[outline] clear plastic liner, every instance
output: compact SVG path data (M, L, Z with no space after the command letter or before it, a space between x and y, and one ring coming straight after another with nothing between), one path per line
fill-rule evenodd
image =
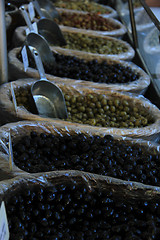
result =
M111 190L111 191L115 197L125 196L125 200L126 199L131 196L133 200L138 198L140 200L152 200L159 198L160 191L159 187L150 186L139 183L133 182L129 182L109 177L106 177L94 174L77 171L71 170L66 171L58 171L47 173L34 174L33 176L26 175L16 177L12 179L0 182L0 200L4 200L6 196L11 194L22 185L22 186L27 185L31 186L35 185L48 186L54 186L62 184L73 184L77 185L82 184L88 188L90 192L96 189Z
M139 74L139 78L135 81L134 81L127 83L122 84L124 83L119 84L119 83L114 84L108 83L110 84L104 83L97 83L89 81L81 80L77 80L69 78L63 78L54 76L50 74L46 74L47 79L49 80L71 85L74 85L75 87L82 88L86 87L86 88L107 90L124 91L131 92L139 94L144 94L148 87L150 83L150 76L139 67L133 63L125 61L119 60L114 60L108 57L96 56L91 55L86 53L86 54L81 53L80 51L75 53L75 51L59 48L61 47L53 47L51 48L53 52L58 53L64 55L76 56L77 58L82 59L86 61L90 61L96 59L100 63L105 60L108 64L114 65L112 64L120 64L120 66L127 67L131 68L131 69L135 74ZM29 67L27 71L25 73L23 63L19 60L17 56L20 54L21 48L19 47L20 48L15 48L10 51L8 55L9 61L10 75L10 79L13 80L17 79L30 77L34 78L38 78L39 74L37 70Z
M151 20L149 16L145 10L143 9L142 9L136 13L135 16L136 30L139 31L148 31L148 29L154 26L154 24ZM131 23L130 24L129 22L128 27L131 31Z
M8 155L7 154L3 154L3 152L0 152L0 181L6 180L14 177L15 175L15 173L12 173L9 168L8 157Z
M82 130L93 129L93 131L98 132L110 134L114 134L122 136L126 136L136 138L140 138L153 141L158 141L160 136L160 110L148 100L141 95L137 95L130 93L125 93L120 92L110 91L97 90L84 88L79 90L74 86L67 86L54 81L58 87L60 87L64 94L68 94L68 93L72 96L78 95L81 96L86 96L89 94L100 94L106 96L108 100L111 99L125 100L128 101L129 106L133 106L139 109L145 108L149 115L154 119L154 123L150 124L149 126L136 128L124 128L102 127L98 127L85 124L75 123L64 120L48 118L46 118L33 114L27 110L24 106L17 106L17 112L15 112L13 103L11 99L10 83L7 83L0 87L0 102L1 118L2 124L9 122L14 122L18 120L32 120L36 121L37 120L44 121L53 122L57 123L58 122L67 127L74 125L77 129ZM26 89L30 89L31 85L37 80L35 79L25 79L21 80L18 80L12 83L14 91L17 92L17 90L21 88Z
M157 76L157 81L159 85L160 72L160 61L158 61L155 69L155 72Z
M85 33L86 35L91 37L92 38L94 37L103 39L110 40L113 42L116 42L120 44L126 48L127 50L128 51L117 54L101 54L88 52L84 51L72 50L74 52L80 52L83 54L89 54L95 56L95 57L100 56L104 57L107 56L111 57L112 59L121 60L130 60L134 58L135 52L134 50L129 43L120 39L114 38L116 37L104 36L95 33L93 34ZM25 35L25 31L26 27L24 26L23 26L15 29L14 35L13 38L13 46L16 47L22 46L24 42L26 37ZM63 27L63 29L62 33L66 33L64 32L70 33L79 34L72 29L72 30L67 27ZM62 47L63 51L64 50L66 49Z
M122 10L123 15L124 14L129 14L127 15L131 14L129 12L129 6L128 2L126 3L125 3L121 6ZM144 9L141 4L140 2L139 6L134 6L133 4L134 10L134 14L136 14ZM139 0L138 1L139 3Z
M146 36L144 40L144 51L146 51L146 53L151 54L155 54L159 55L160 50L159 39L159 30L156 28L152 29L151 29Z

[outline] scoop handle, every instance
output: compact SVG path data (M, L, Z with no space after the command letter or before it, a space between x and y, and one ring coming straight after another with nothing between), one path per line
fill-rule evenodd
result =
M28 27L31 32L35 32L30 19L28 14L27 11L26 11L24 6L21 6L19 9L21 12L23 16Z
M30 46L29 47L29 48L34 58L40 77L40 80L47 80L45 72L41 58L37 50L34 48Z
M36 10L40 17L41 18L45 18L44 14L43 13L40 8L40 6L37 0L32 0L32 4L33 3Z
M4 140L0 139L0 143L2 147L5 151L8 155L9 153L9 151L6 145L3 141Z

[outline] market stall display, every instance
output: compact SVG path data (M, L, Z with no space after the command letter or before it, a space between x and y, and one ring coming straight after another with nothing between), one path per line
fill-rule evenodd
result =
M0 86L0 204L5 205L10 236L10 240L95 240L134 240L158 240L160 232L160 175L160 110L145 97L150 88L152 77L139 66L137 59L137 49L134 50L132 42L127 41L126 33L131 31L128 4L124 4L122 14L126 27L122 24L116 11L109 6L86 0L76 1L53 1L60 16L56 22L65 39L66 43L49 44L49 51L52 63L46 53L45 57L48 61L37 59L33 53L37 53L36 45L24 48L27 33L25 23L19 8L23 4L29 4L30 0L6 0L6 26L8 41L8 59L9 75L8 82ZM67 113L63 118L40 115L35 101L33 87L35 83L39 83L44 78L50 84L58 88L64 97ZM143 46L148 55L159 53L158 38L159 31L152 31L146 36L146 31L150 30L153 24L149 19L142 7L140 1L134 0L133 4L138 35L141 31L144 38ZM33 27L29 29L34 33L36 24L42 16L36 10L36 16L32 18ZM18 11L14 20L9 12L12 3ZM159 60L156 61L155 70L157 77L160 73ZM32 4L23 6L30 16L32 9ZM46 7L48 0L38 0L41 8ZM58 32L54 29L53 34L56 40ZM44 98L44 90L39 92ZM55 98L54 107L58 105ZM29 44L29 38L29 34L27 38Z

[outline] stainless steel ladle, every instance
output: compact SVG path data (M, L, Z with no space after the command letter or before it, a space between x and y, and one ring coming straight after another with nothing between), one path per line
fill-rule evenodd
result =
M66 119L68 116L67 110L65 102L64 96L60 88L51 82L47 80L41 59L38 53L35 48L31 47L29 47L29 48L31 52L34 57L37 68L39 72L40 78L41 79L37 81L32 85L31 90L31 92L37 108L39 115L45 117L55 118Z
M39 34L35 33L35 31L33 27L27 12L24 7L25 6L21 6L20 9L21 12L23 16L30 31L31 32L27 35L25 43L27 46L31 46L37 49L38 53L39 53L43 63L46 65L54 65L56 64L55 59L50 48L48 43L44 37Z
M37 0L32 0L32 4L33 3L36 10L40 17L40 19L37 23L38 31L51 45L57 45L62 46L66 45L66 42L64 37L57 23L50 19L45 16L43 12L42 12L39 4Z

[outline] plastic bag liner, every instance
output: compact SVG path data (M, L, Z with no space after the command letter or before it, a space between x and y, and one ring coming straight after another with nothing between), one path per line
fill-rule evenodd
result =
M15 176L10 172L9 172L8 168L7 171L5 171L0 168L0 181L2 181L13 178ZM5 166L4 165L5 165L9 164L6 162L5 164L2 160L3 163L0 162L0 164L1 166L2 164L4 169Z
M147 32L143 43L144 49L144 51L148 54L154 54L156 55L157 53L157 60L158 58L157 62L159 59L160 46L159 43L159 30L157 28L153 28L155 29L151 29L148 33Z
M101 4L101 6L102 6L111 12L107 14L100 14L100 16L107 18L115 18L119 15L117 13L112 7ZM56 7L57 11L65 11L73 13L85 13L83 14L87 13L88 13L88 12L76 10L69 9Z
M150 18L147 12L143 9L142 10L137 12L135 15L135 19L136 27L137 31L148 32L149 29L154 27L154 24ZM129 23L128 26L129 30L131 30L131 23Z
M11 133L12 143L12 144L16 144L21 139L25 136L29 136L31 132L35 131L39 134L41 133L50 134L50 133L61 137L68 135L67 136L77 135L81 133L88 137L92 136L97 135L102 137L108 135L108 133L102 132L95 132L94 129L89 127L85 129L81 129L80 127L74 125L70 126L66 126L62 123L60 122L56 122L52 123L39 121L19 121L21 122L11 123L7 124L0 127L0 139L2 139L4 143L8 146L9 136L9 132ZM126 137L114 135L112 134L113 137L116 141L121 142L130 146L135 146L144 148L144 151L148 152L154 155L160 155L160 145L157 144L153 142L147 141L140 139L134 139ZM0 143L0 169L1 169L8 174L12 174L11 173L9 169L8 156L4 151ZM24 171L14 164L13 167L12 176L24 175L26 174L33 175L36 173L29 173L25 171Z
M46 74L47 79L53 81L66 84L69 85L74 85L75 87L82 88L86 87L87 88L107 90L124 91L131 92L139 94L144 94L146 91L150 83L150 76L139 67L133 63L125 61L119 60L113 60L109 57L95 56L88 54L84 54L80 52L81 51L75 53L71 50L63 49L59 47L52 47L52 51L56 53L64 55L75 56L80 59L82 59L86 61L90 61L96 59L100 63L105 60L108 64L114 65L112 64L120 64L120 66L127 67L131 68L131 69L135 74L139 74L139 78L135 81L134 81L127 83L118 83L114 84L108 83L110 84L104 83L97 83L89 81L81 80L77 80L69 78L66 78L56 77L50 74ZM18 55L20 55L21 50L20 46L19 48L15 48L11 50L8 54L9 64L9 69L10 69L9 73L11 81L14 80L18 79L31 77L32 78L38 78L39 76L37 69L31 68L29 67L25 73L24 68L24 67L23 63L19 60Z
M125 47L126 48L126 52L124 52L117 54L103 54L93 53L85 51L76 50L72 50L73 53L79 52L83 54L85 54L87 53L96 57L99 56L103 56L101 57L108 56L112 58L112 59L121 60L132 60L135 54L135 52L134 50L129 43L120 39L114 38L116 37L104 36L100 35L95 33L93 34L79 32L79 33L75 31L72 28L72 30L68 27L64 27L63 26L62 31L63 34L68 33L74 33L74 35L76 35L80 33L89 36L92 40L93 38L102 39L112 41L112 43L118 43ZM14 47L18 47L23 45L26 38L26 31L25 33L26 28L27 27L23 26L15 29L14 35L13 38L13 45ZM62 47L63 50L68 49ZM71 50L70 48L69 50Z
M18 120L34 120L34 121L38 120L52 122L59 122L66 126L71 126L73 125L79 128L84 130L89 128L99 132L104 132L110 134L114 134L118 135L131 137L136 138L142 138L147 140L151 140L158 141L160 133L160 110L148 100L141 96L136 95L129 93L124 93L112 91L108 91L98 90L97 91L90 89L81 89L79 90L74 88L74 86L66 86L65 84L61 84L54 81L61 89L64 94L69 94L71 97L76 96L86 96L89 94L96 96L100 95L106 96L108 100L114 99L118 99L120 101L124 100L128 101L129 106L133 106L140 110L145 108L149 114L154 120L154 122L148 126L144 127L134 128L124 128L102 127L98 127L85 124L75 123L64 120L50 118L46 118L33 114L29 111L23 106L18 106L16 112L15 112L13 103L11 99L10 83L3 84L0 88L0 104L1 118L2 124L9 122L14 122ZM27 95L24 97L28 97L27 101L28 103L32 94L29 94L31 85L38 80L34 79L25 79L21 80L18 80L12 83L15 93L22 93L22 89Z
M77 171L69 170L71 171L58 171L50 173L43 173L35 174L32 176L18 176L10 180L0 182L0 196L2 201L6 194L12 193L20 184L42 184L42 186L53 186L66 183L73 183L77 185L82 183L86 186L92 191L92 189L109 189L117 196L125 196L127 201L127 196L133 197L133 199L137 198L142 199L146 199L146 201L155 197L159 197L160 191L159 187L150 186L139 183L133 182L124 181L110 177L106 177L94 174Z

